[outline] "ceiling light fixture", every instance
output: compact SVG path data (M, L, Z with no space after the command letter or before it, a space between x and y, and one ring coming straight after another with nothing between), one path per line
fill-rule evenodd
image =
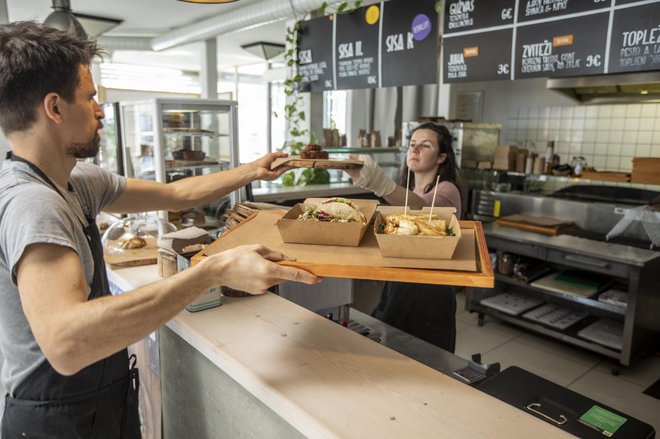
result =
M188 3L209 4L215 4L230 3L238 1L239 0L177 0L179 1Z
M257 56L266 60L269 60L283 53L285 49L285 45L276 43L262 42L249 43L251 44L242 45L241 48Z
M46 26L66 31L73 29L77 36L83 38L89 38L87 33L79 21L73 14L70 7L70 0L52 0L52 8L54 11L44 20L43 24Z

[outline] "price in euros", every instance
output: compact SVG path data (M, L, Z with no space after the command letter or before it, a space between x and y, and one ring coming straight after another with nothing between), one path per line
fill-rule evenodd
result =
M499 64L497 70L497 74L500 75L508 75L510 72L509 68L509 64Z
M586 66L589 67L598 67L602 65L601 56L599 55L588 55L586 59Z
M501 12L501 19L504 20L509 20L513 18L513 8L503 8Z

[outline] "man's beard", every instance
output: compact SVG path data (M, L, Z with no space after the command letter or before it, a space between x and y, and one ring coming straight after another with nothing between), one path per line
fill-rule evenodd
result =
M67 155L73 155L77 159L82 159L95 157L98 154L100 146L100 137L97 130L95 132L94 137L85 143L80 142L74 143L69 146L67 150Z

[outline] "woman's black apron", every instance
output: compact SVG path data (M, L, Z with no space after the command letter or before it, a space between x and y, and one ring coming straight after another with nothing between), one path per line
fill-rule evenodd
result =
M41 438L92 439L108 438L137 439L141 437L138 412L138 393L139 379L134 356L129 359L127 349L122 350L70 376L64 376L55 371L46 359L42 364L16 388L14 395L5 397L5 409L2 421L2 435L3 439L25 438L34 439ZM110 294L103 256L103 251L99 232L94 219L89 212L84 212L88 224L83 226L94 261L94 273L89 300ZM32 163L14 155L11 159L26 163L49 185L62 196L62 194L48 177Z

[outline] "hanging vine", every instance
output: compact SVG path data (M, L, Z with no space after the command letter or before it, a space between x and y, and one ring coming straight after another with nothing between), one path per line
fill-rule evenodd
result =
M316 143L315 134L302 126L306 120L306 115L304 109L304 99L301 92L302 77L298 71L298 57L297 48L298 34L301 28L301 21L308 19L308 14L299 19L292 8L294 15L295 23L287 27L286 34L286 42L289 47L285 52L284 57L287 70L287 77L284 90L287 100L284 109L284 114L287 130L287 138L282 150L292 155L299 155L307 143ZM311 184L326 184L330 182L330 175L326 169L305 169L297 178L294 170L282 175L282 185L287 186L301 186ZM323 2L318 11L319 15L330 15L350 12L360 7L364 1L359 0L351 2L342 2L335 5L329 6L328 2Z

